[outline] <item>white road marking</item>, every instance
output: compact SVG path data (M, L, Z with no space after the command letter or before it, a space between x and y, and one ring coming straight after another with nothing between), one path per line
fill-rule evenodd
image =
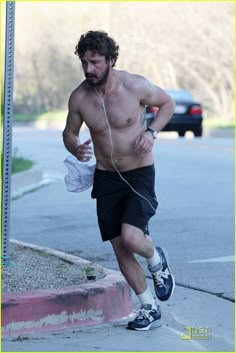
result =
M211 263L218 262L216 263L221 262L234 262L235 258L234 254L229 256L214 258L213 258L198 260L188 261L188 263Z

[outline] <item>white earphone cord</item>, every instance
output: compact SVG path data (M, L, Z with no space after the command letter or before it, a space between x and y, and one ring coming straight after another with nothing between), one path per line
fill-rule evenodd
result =
M111 147L111 161L114 168L119 175L122 180L130 187L133 192L142 198L147 201L151 208L156 212L156 210L152 205L149 200L142 195L134 189L126 179L122 176L120 172L117 168L113 160L113 144L111 130L107 114L106 110L105 105L104 99L102 97L98 92L96 88L95 89L95 90L97 94L100 98L102 102L102 105L104 112L107 124L108 125L109 135ZM152 198L155 200L156 200L156 198Z

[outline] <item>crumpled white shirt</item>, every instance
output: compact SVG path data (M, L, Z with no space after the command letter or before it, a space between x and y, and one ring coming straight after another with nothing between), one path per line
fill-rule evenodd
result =
M85 163L78 161L77 158L72 155L69 155L64 161L65 166L68 168L68 173L65 177L64 180L66 184L67 191L80 193L84 191L91 187L93 183L94 173L96 165L91 165L91 166Z

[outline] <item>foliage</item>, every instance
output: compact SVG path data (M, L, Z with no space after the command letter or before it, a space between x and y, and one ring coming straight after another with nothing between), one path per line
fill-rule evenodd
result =
M66 109L67 104L70 93L83 80L83 76L78 59L74 54L74 48L81 34L92 29L102 29L108 32L120 45L120 55L117 63L117 67L131 72L138 73L147 77L154 83L163 88L183 88L191 91L197 100L203 103L203 107L207 116L222 116L227 120L233 120L234 110L234 2L166 2L42 2L18 2L16 8L16 24L15 75L14 112L22 114L42 113L46 111Z

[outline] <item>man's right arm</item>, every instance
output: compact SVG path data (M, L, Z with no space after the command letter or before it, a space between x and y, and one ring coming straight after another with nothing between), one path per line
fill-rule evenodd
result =
M66 148L70 153L74 155L77 159L81 161L86 162L91 158L92 154L91 147L88 145L91 143L91 139L82 144L80 143L79 138L79 134L83 121L79 112L78 103L77 97L75 92L73 92L69 100L68 108L69 108L66 124L65 128L63 132L63 141Z

